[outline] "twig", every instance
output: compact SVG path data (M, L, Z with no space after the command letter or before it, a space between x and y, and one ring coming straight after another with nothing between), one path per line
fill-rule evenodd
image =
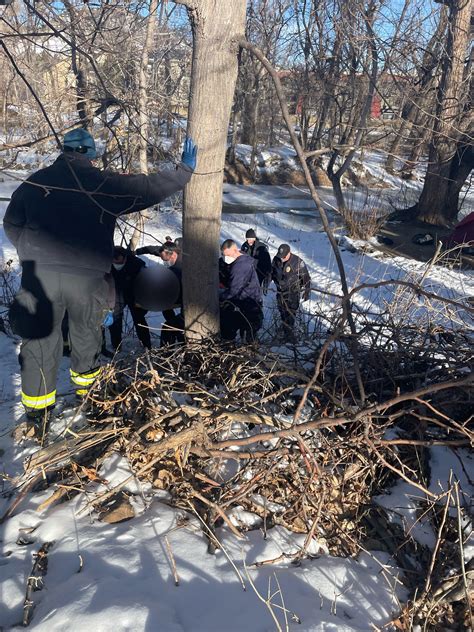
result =
M459 481L455 481L454 486L456 499L457 515L457 523L459 543L460 564L461 568L462 578L466 600L466 607L468 611L471 630L474 630L474 623L473 614L471 606L471 600L466 573L464 554L463 539L461 516L461 508L459 494Z
M170 543L167 536L164 537L167 550L170 560L173 573L175 586L179 586L179 578L178 574L175 560L171 547Z
M43 577L46 575L48 566L48 560L47 555L54 542L45 542L34 556L35 558L31 572L27 580L27 585L23 608L23 626L27 627L30 623L35 603L32 598L32 593L41 590L43 587Z

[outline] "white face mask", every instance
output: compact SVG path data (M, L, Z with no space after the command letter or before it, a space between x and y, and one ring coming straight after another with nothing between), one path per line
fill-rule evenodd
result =
M125 262L120 264L114 263L112 264L114 268L118 271L122 270L124 268L125 264Z
M224 256L224 260L226 264L231 264L236 260L233 257L229 256Z

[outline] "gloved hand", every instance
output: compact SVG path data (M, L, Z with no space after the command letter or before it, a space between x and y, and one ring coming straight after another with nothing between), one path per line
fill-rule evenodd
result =
M182 156L182 162L188 166L194 171L195 167L196 167L197 155L198 148L197 147L191 138L187 137L185 140L184 145Z
M102 322L103 327L109 327L113 324L114 320L113 310L108 310L104 318L103 323Z

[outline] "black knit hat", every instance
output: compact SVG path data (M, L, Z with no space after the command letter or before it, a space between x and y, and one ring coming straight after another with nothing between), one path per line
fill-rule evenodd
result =
M284 243L279 246L276 256L277 257L281 259L285 258L290 252L290 247L289 245Z
M245 234L246 239L248 238L252 238L256 239L257 236L255 230L251 228L246 231L246 236Z

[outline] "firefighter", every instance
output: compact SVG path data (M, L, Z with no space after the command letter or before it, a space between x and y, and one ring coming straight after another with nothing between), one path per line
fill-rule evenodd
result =
M272 277L277 289L277 302L282 322L284 336L289 340L294 340L294 325L301 298L305 301L310 298L311 280L308 270L303 260L291 252L289 244L281 244L278 249L277 253L272 262Z
M91 163L97 156L94 139L85 129L79 128L65 133L62 152L52 165L33 174L14 192L4 218L5 233L16 248L22 267L21 287L9 314L15 331L23 338L20 355L22 387L22 402L26 410L27 421L37 425L48 418L48 411L55 405L57 373L62 352L61 324L66 309L68 313L71 345L71 359L70 374L79 396L84 396L100 373L98 362L102 341L101 324L111 325L107 282L104 276L111 271L114 231L117 217L150 207L183 188L190 179L196 164L197 149L191 139L186 139L181 162L176 169L149 175L124 175L98 169Z

